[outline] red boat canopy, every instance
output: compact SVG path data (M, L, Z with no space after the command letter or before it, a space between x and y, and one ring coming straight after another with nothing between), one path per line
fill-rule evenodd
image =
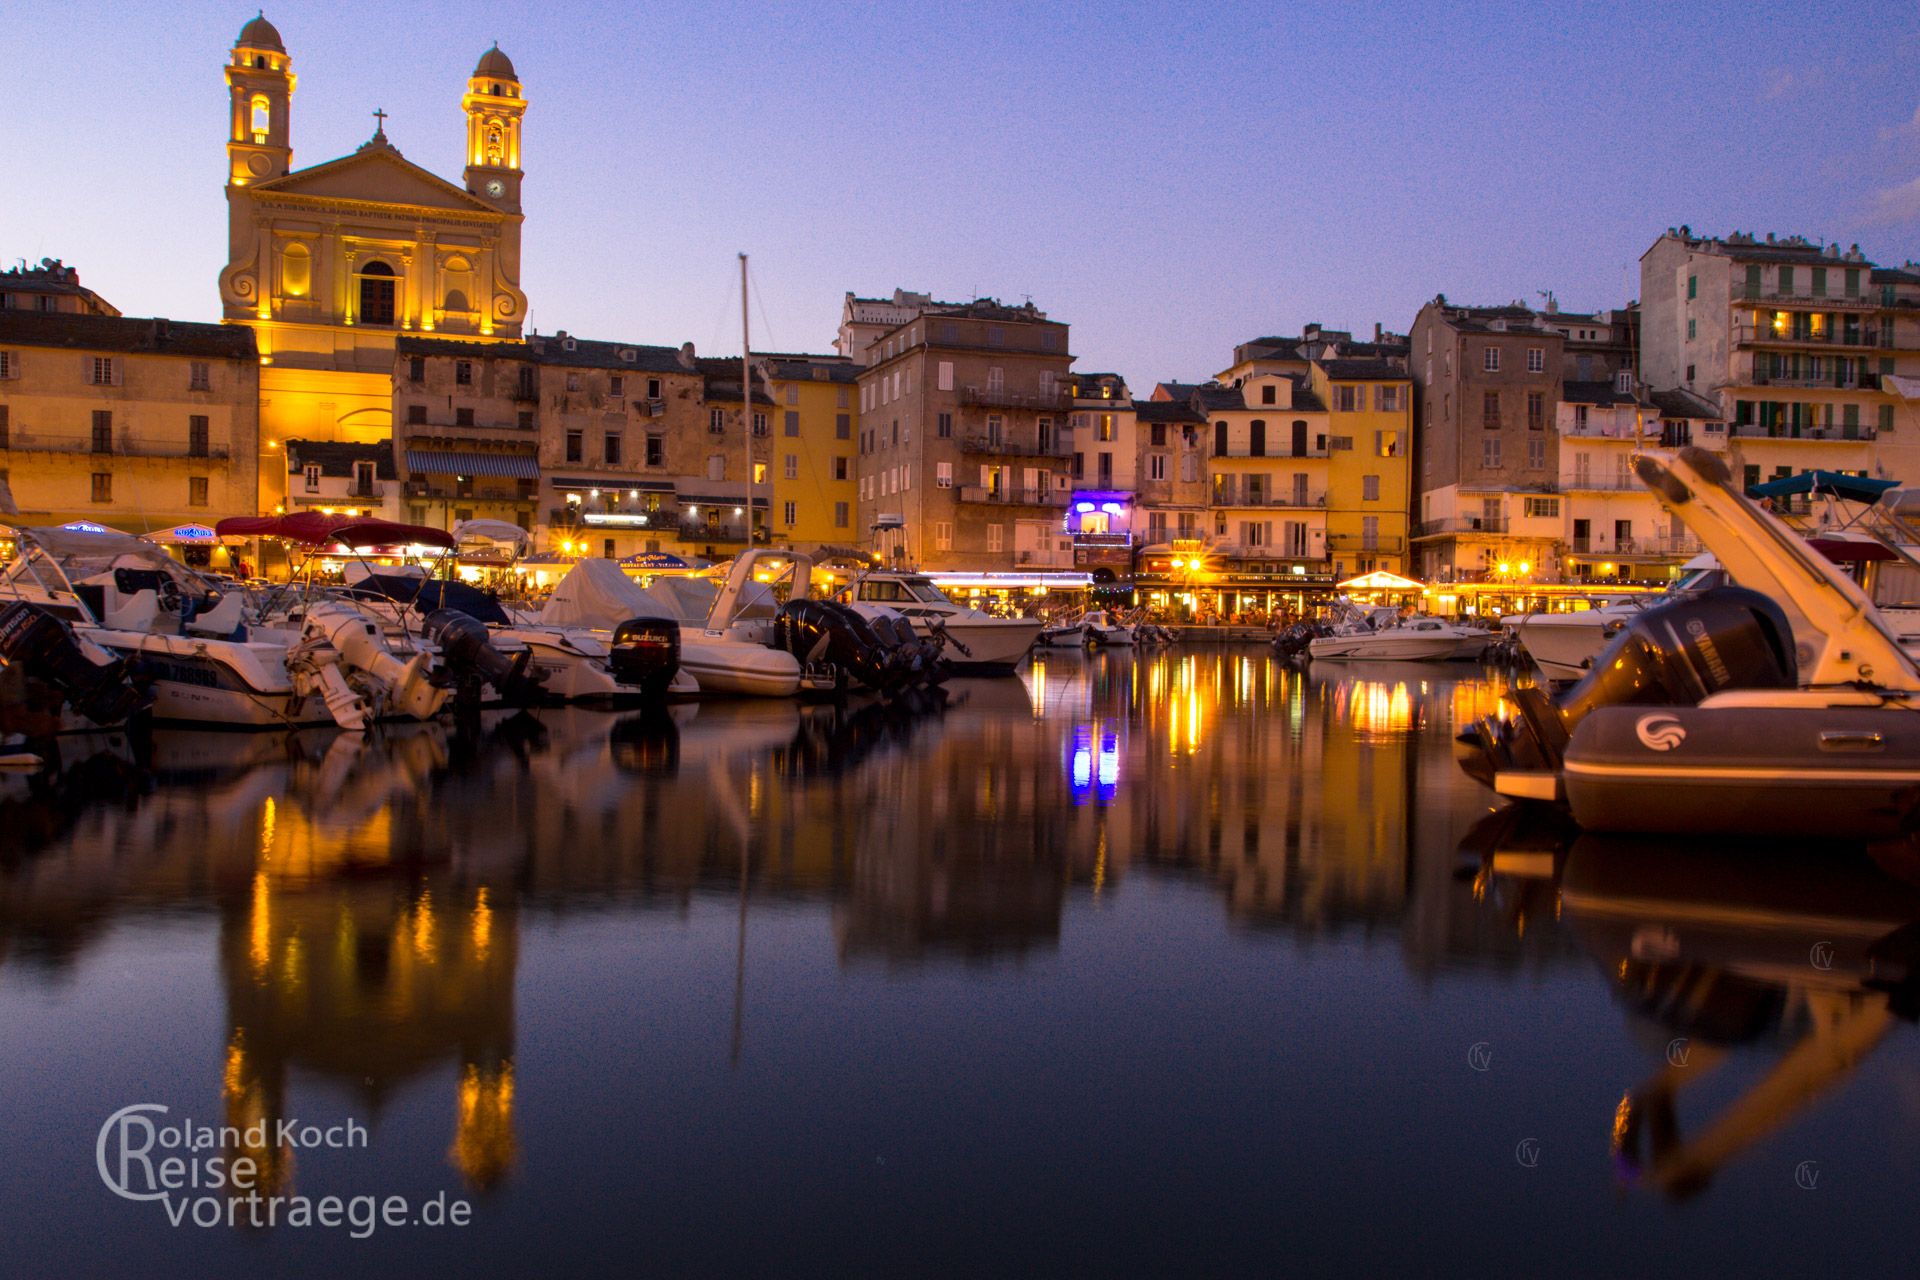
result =
M1813 537L1807 539L1808 544L1820 552L1829 560L1839 563L1892 561L1899 558L1898 554L1886 545L1874 540L1858 540L1849 538Z
M233 517L220 520L214 528L217 536L264 537L279 538L311 545L341 544L351 547L386 546L414 544L453 549L457 544L452 534L442 530L372 518L306 511L281 516Z

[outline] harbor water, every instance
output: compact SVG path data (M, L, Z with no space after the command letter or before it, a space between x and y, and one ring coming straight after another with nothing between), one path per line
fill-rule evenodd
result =
M0 776L0 1273L23 1275L575 1274L1139 1274L1827 1274L1912 1268L1910 1197L1920 1171L1920 1043L1902 970L1920 914L1912 881L1860 850L1584 839L1506 814L1453 763L1454 733L1503 704L1504 674L1447 663L1280 666L1263 646L1038 655L1017 677L953 681L945 700L894 707L722 701L638 716L565 709L351 735L172 732L69 740L57 774ZM189 1178L250 1161L253 1196L310 1220L260 1223L238 1189L189 1184L137 1199L169 1154Z

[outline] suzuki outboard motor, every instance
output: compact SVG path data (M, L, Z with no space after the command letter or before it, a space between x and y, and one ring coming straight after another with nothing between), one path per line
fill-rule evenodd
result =
M43 608L24 601L14 601L0 609L0 666L19 666L25 674L53 688L80 715L100 726L118 723L146 708L151 703L151 694L134 686L126 660L95 661L87 651L105 652L79 639L65 622Z
M620 623L613 631L608 663L613 678L619 683L636 687L649 699L664 699L679 666L681 637L679 622L666 618L636 617Z
M1566 744L1577 726L1595 708L1618 705L1692 706L1725 690L1793 688L1797 681L1791 627L1779 606L1760 592L1722 585L1650 610L1633 619L1595 660L1587 676L1554 699L1535 687L1513 692L1520 714L1513 722L1487 717L1459 737L1460 745L1471 748L1461 763L1467 774L1489 786L1500 770L1558 770Z
M532 654L526 648L510 656L495 647L485 624L456 609L437 609L425 617L424 632L438 647L443 665L454 676L456 691L477 698L479 682L492 686L505 701L521 702L537 694L540 677L527 675L526 668Z

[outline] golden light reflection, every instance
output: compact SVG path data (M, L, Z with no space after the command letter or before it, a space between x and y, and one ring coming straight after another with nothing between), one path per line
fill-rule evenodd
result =
M423 890L415 904L411 926L411 946L416 957L423 962L432 960L435 938L435 919L430 893Z
M492 940L493 914L488 901L488 889L483 886L478 891L472 914L471 931L473 946L478 957L485 958Z
M1407 685L1402 681L1390 685L1376 681L1356 681L1350 689L1347 704L1347 719L1356 732L1362 734L1403 734L1411 728L1414 720L1412 700Z
M260 872L253 877L250 922L249 960L256 979L264 977L271 960L272 923L271 918L271 895L267 874Z
M517 1145L513 1119L514 1095L514 1071L511 1061L488 1067L470 1064L464 1069L458 1093L458 1118L454 1144L448 1155L472 1186L484 1190L496 1186L515 1161Z
M261 821L260 836L260 857L264 860L271 857L276 833L277 810L275 800L270 796L264 799Z

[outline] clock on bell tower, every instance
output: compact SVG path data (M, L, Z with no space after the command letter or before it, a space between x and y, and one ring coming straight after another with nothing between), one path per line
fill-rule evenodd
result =
M513 63L496 45L483 54L473 72L462 104L468 119L467 165L464 173L467 191L510 212L520 213L520 186L522 178L520 151L521 118L526 105Z

